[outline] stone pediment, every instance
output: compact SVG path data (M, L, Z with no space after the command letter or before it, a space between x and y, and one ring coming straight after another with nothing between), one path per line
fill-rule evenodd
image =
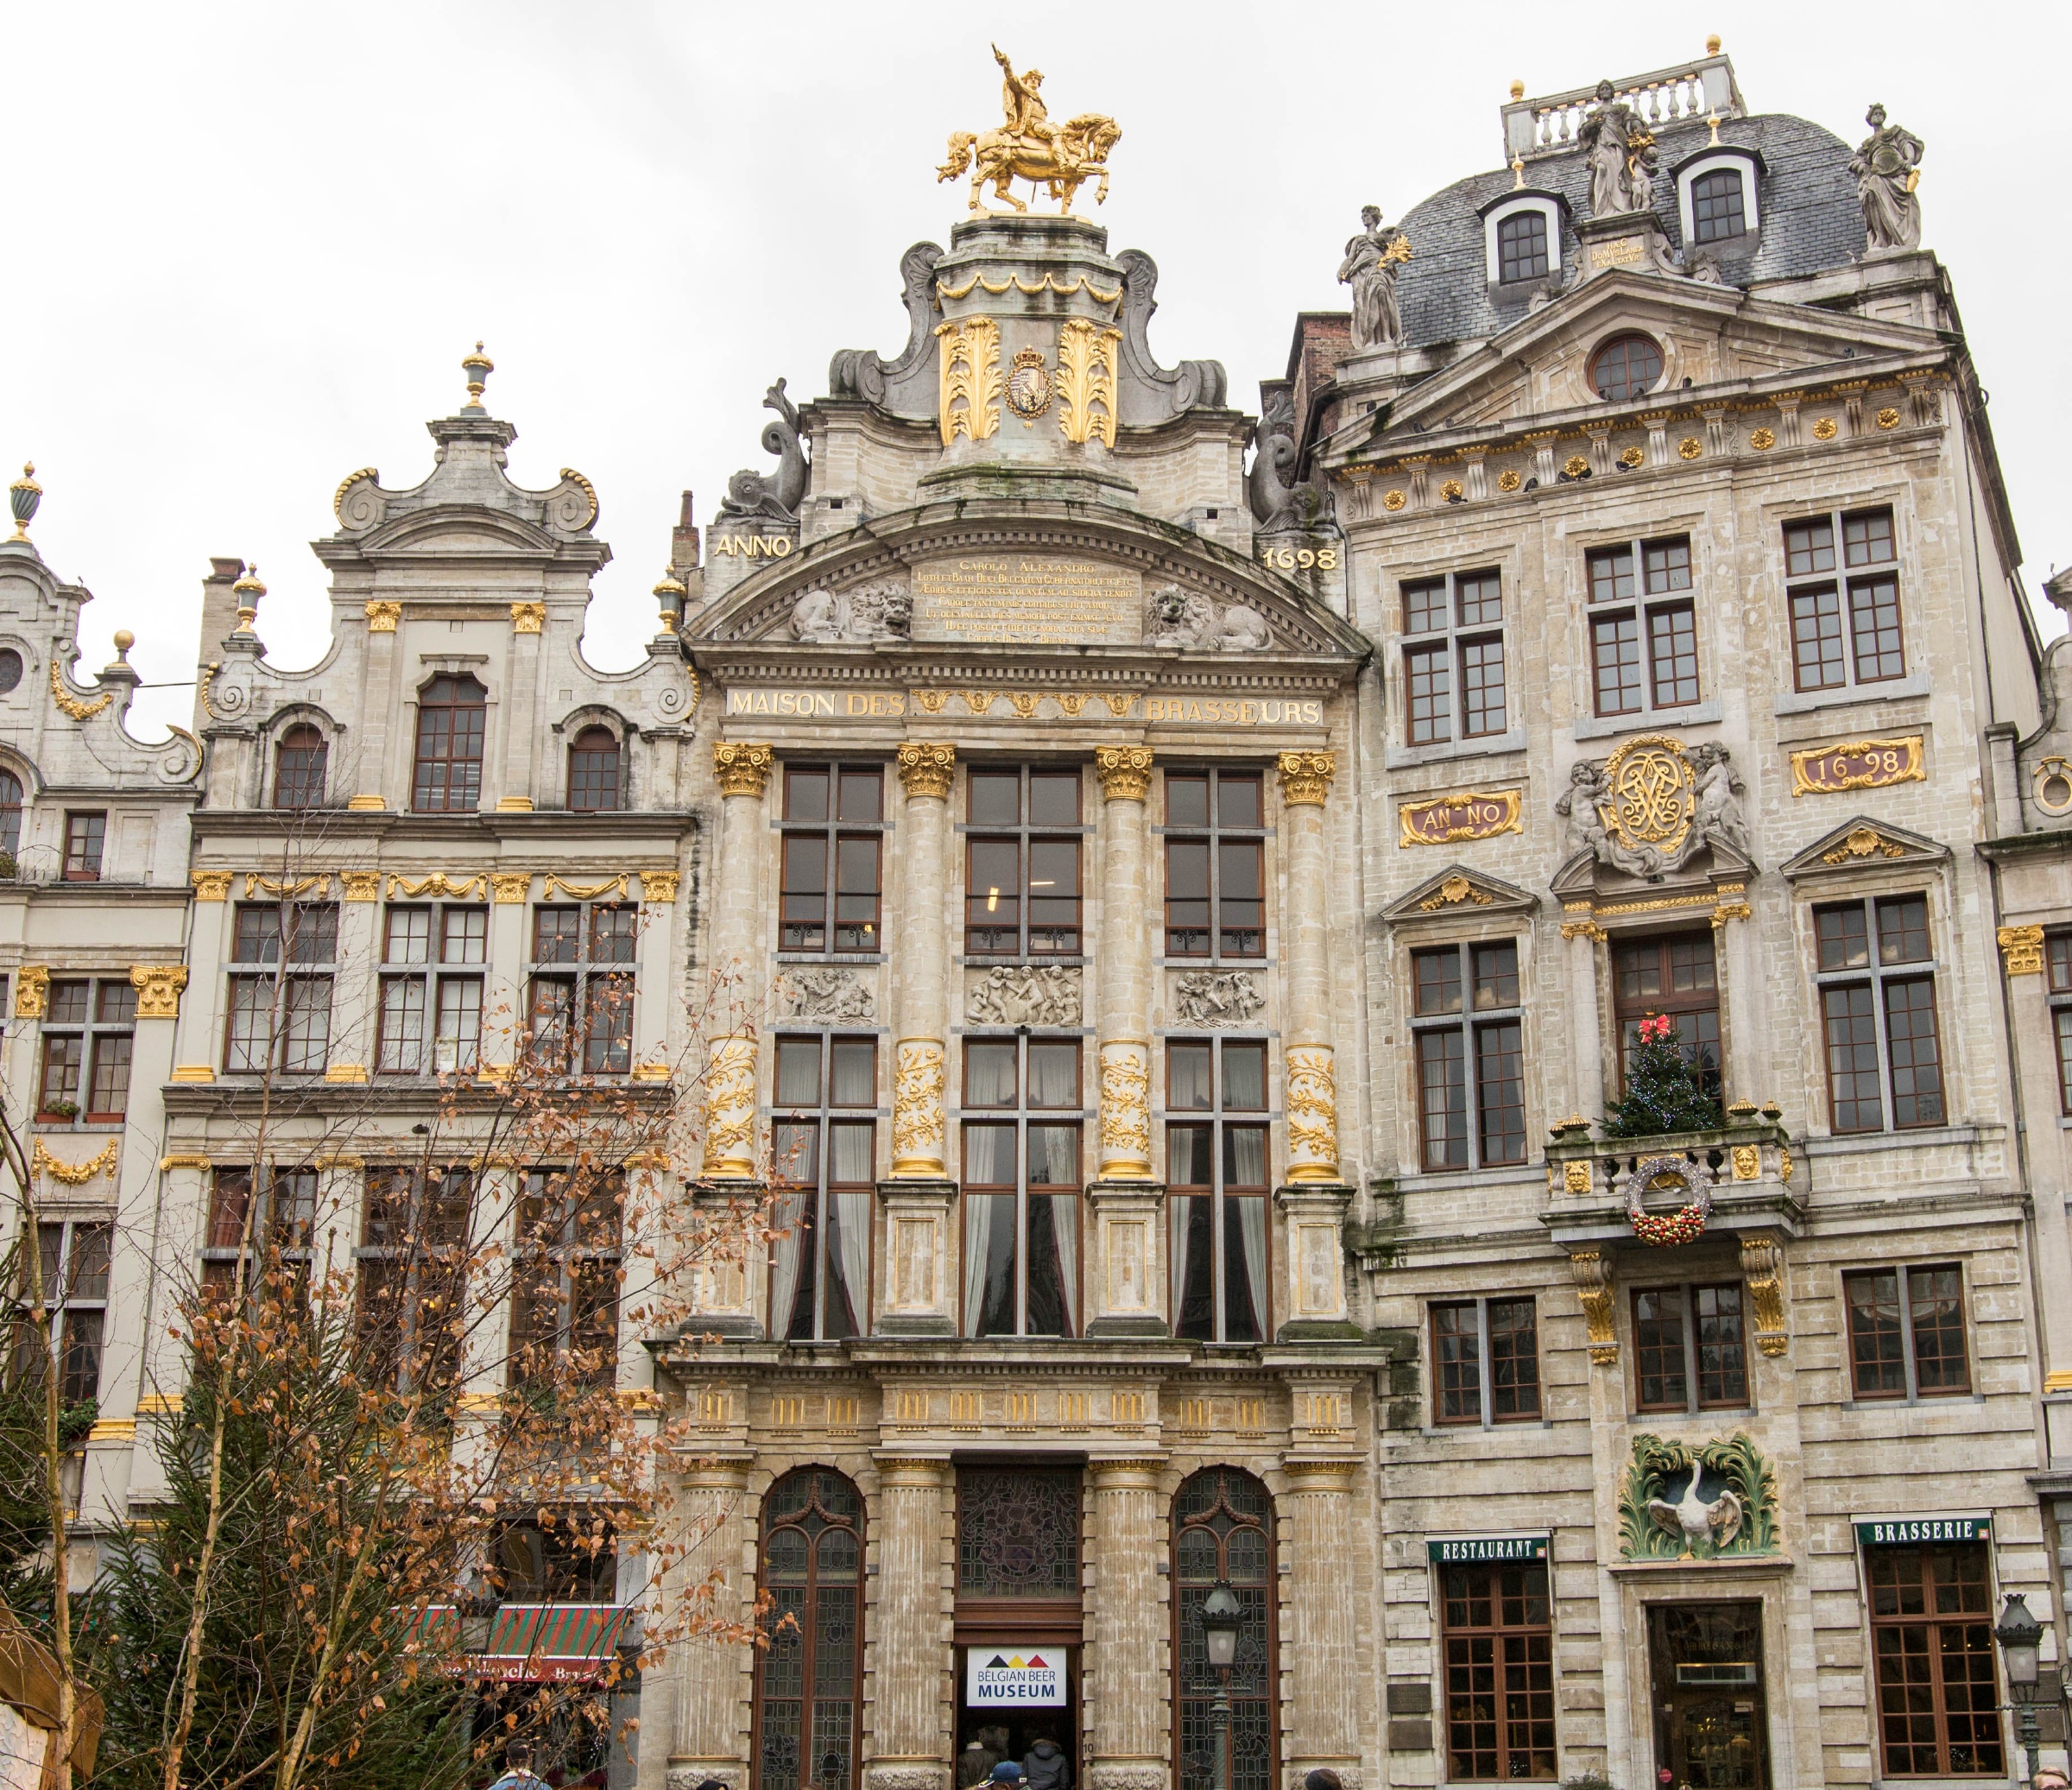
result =
M1414 926L1458 916L1523 915L1535 911L1539 899L1529 891L1456 863L1433 876L1383 908L1381 916L1393 927Z
M1844 875L1856 870L1906 864L1938 867L1950 859L1949 850L1934 840L1890 823L1860 816L1826 833L1784 863L1781 872L1789 881Z
M1250 662L1325 659L1355 666L1372 650L1363 634L1311 596L1266 568L1188 530L1127 511L1027 501L983 513L969 504L929 506L881 518L814 542L752 574L685 628L692 645L754 642L837 655L1008 647L1037 653L1096 649L1136 657L1197 656L1236 674Z

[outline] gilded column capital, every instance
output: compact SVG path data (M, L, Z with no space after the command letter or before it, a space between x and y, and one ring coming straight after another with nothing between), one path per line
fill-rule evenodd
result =
M678 897L680 872L660 870L644 870L640 873L641 882L641 895L643 901L663 904L673 903Z
M2010 977L2042 974L2044 967L2044 929L2039 925L1999 927L1997 936L1999 946L2003 955L2006 974Z
M347 903L365 904L377 902L380 898L381 872L341 871L338 876Z
M227 871L198 870L191 873L191 882L198 902L222 902L227 901L233 873Z
M1326 803L1330 781L1336 772L1336 755L1330 752L1284 752L1279 756L1277 765L1284 802L1288 806L1313 805L1322 806Z
M761 797L765 793L768 779L774 765L774 749L768 743L716 743L713 749L715 770L723 796Z
M955 758L955 747L949 743L908 743L899 747L896 768L905 794L908 799L930 798L946 800L950 792Z
M130 978L137 993L136 1017L176 1019L179 1014L179 998L188 980L188 970L181 965L142 965L130 966Z
M489 878L492 889L494 902L498 905L519 905L528 901L533 874L529 871L490 872Z
M1142 801L1147 794L1153 756L1150 748L1132 746L1102 746L1096 748L1096 768L1105 800Z
M544 602L515 602L510 604L510 616L514 633L519 635L539 635L542 632L545 616Z
M402 610L400 602L391 600L370 600L364 604L364 611L370 633L395 633Z

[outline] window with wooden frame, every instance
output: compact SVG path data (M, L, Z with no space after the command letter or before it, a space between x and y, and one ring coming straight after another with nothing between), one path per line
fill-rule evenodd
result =
M25 812L24 787L20 778L9 770L0 768L0 852L12 857L20 851L23 816Z
M2072 933L2056 933L2046 938L2047 996L2051 1013L2063 1113L2072 1116Z
M41 1032L41 1059L37 1104L38 1123L116 1123L125 1116L130 1085L136 1009L136 990L126 976L120 978L69 978L50 982Z
M1947 1121L1935 994L1936 958L1925 895L1908 895L1823 905L1814 909L1816 952L1816 987L1822 1015L1832 1129L1838 1134L1937 1126Z
M864 1502L851 1481L828 1469L808 1467L792 1470L773 1485L761 1504L759 1586L770 1600L769 1644L755 1654L755 1746L757 1790L854 1790L858 1783L866 1610L863 1591L865 1518Z
M1008 959L1078 956L1082 949L1082 884L1081 772L1075 768L975 767L967 775L968 807L965 951L969 956Z
M285 730L279 738L275 752L274 807L285 810L313 809L323 806L327 766L327 743L318 727L302 723Z
M1971 1389L1966 1337L1963 1275L1960 1265L1944 1263L1924 1266L1903 1265L1847 1273L1841 1277L1849 1345L1852 1394L1856 1400L1905 1400L1968 1395Z
M1436 1426L1463 1426L1538 1420L1541 1414L1541 1383L1538 1368L1536 1307L1532 1297L1485 1298L1433 1303L1430 1310L1432 1354L1433 1421Z
M483 761L486 737L487 690L472 676L441 675L425 686L419 697L412 806L415 812L476 812L481 804Z
M531 1047L541 1066L553 1074L621 1076L631 1071L638 909L634 904L599 901L537 905L534 908L533 959L528 967L528 1016Z
M1404 695L1407 743L1414 746L1503 734L1507 729L1507 712L1501 579L1496 569L1482 569L1402 584Z
M622 765L621 744L617 736L608 726L595 724L578 731L569 749L567 806L572 813L616 812L622 808Z
M1271 1336L1269 1191L1271 1183L1267 1042L1259 1040L1172 1038L1167 1040L1165 1117L1171 1234L1172 1307L1176 1335L1206 1341L1241 1343L1267 1341Z
M2005 1777L1987 1551L1981 1543L1932 1546L1872 1546L1865 1549L1882 1762L1886 1778Z
M1693 240L1702 244L1734 238L1745 234L1747 227L1743 169L1730 166L1700 174L1690 184L1690 204Z
M333 979L337 965L338 909L335 904L284 901L239 904L235 910L226 1015L224 1068L230 1073L264 1073L269 1066L285 1074L321 1074L327 1066Z
M212 1170L202 1254L202 1280L205 1291L214 1296L227 1295L235 1283L237 1257L244 1249L246 1285L252 1285L272 1256L295 1272L306 1274L313 1256L318 1221L319 1177L314 1169L277 1169L262 1175L256 1207L250 1167L224 1168Z
M58 1371L60 1401L67 1407L98 1398L110 1277L112 1224L106 1218L78 1217L41 1221L37 1228L43 1301L49 1313L51 1358ZM15 1370L18 1382L41 1383L36 1363L41 1342L25 1312L32 1293L28 1262L24 1258L18 1267L19 1295L25 1314L17 1320L15 1338Z
M1171 1657L1173 1663L1172 1722L1176 1783L1191 1787L1224 1783L1229 1790L1272 1790L1279 1782L1280 1676L1278 1653L1279 1581L1276 1559L1276 1515L1271 1493L1257 1478L1234 1467L1211 1466L1183 1481L1172 1503ZM1218 1584L1226 1586L1239 1605L1235 1658L1226 1679L1209 1664L1201 1610ZM1222 1740L1215 1714L1219 1694L1227 1700L1230 1770L1226 1780L1218 1772Z
M477 904L391 904L384 911L376 1068L381 1074L472 1073L478 1066L486 957L488 909Z
M1418 1090L1421 1164L1427 1171L1521 1163L1526 1155L1521 998L1517 943L1513 939L1450 946L1413 952L1412 1031Z
M1259 958L1265 952L1263 779L1256 770L1165 771L1166 952L1170 958Z
M367 1171L362 1238L355 1255L358 1276L357 1319L362 1346L387 1382L404 1392L451 1390L459 1378L465 1322L465 1270L471 1242L473 1173L468 1168L414 1165L371 1167Z
M1893 512L1888 508L1823 515L1786 523L1785 528L1786 583L1796 688L1804 693L1891 680L1905 675Z
M1740 1283L1636 1287L1632 1292L1636 1410L1646 1412L1745 1408L1749 1403L1744 1291Z
M779 949L801 952L875 952L881 950L883 766L875 764L787 764L785 768Z
M1587 555L1589 591L1589 622L1595 713L1600 717L1636 715L1696 705L1701 699L1690 546L1687 535L1596 548Z
M1547 1565L1541 1562L1448 1565L1443 1568L1441 1591L1445 1679L1445 1730L1449 1781L1551 1781L1557 1774L1551 1655L1552 1629Z
M1681 1040L1681 1052L1696 1072L1704 1091L1718 1096L1722 1085L1719 994L1714 933L1709 929L1620 941L1613 948L1614 1015L1618 1028L1620 1080L1622 1089L1642 1020L1658 1015L1669 1017Z
M526 1171L513 1253L510 1331L508 1364L509 1383L610 1387L616 1378L618 1308L625 1187L622 1176L590 1170L535 1167Z
M843 1339L869 1331L872 1216L875 1182L876 1041L875 1038L818 1034L777 1038L773 1103L773 1179L780 1190L773 1224L783 1233L772 1244L769 1334L786 1340Z
M1546 277L1551 265L1547 214L1538 208L1517 210L1497 221L1497 240L1500 282L1507 283Z
M66 882L95 882L102 879L107 815L101 812L67 812L66 818L66 851L63 875Z
M1079 1197L1083 1177L1082 1041L1023 1034L1016 1036L967 1036L963 1047L961 1133L964 1222L963 1333L968 1336L1071 1336L1077 1334Z

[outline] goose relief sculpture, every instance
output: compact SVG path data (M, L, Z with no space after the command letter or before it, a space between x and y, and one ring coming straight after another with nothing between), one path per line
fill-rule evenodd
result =
M1659 1496L1650 1500L1647 1508L1658 1527L1672 1536L1680 1536L1684 1545L1681 1559L1694 1559L1694 1545L1704 1540L1715 1551L1728 1546L1740 1531L1743 1516L1743 1502L1732 1490L1723 1490L1717 1498L1709 1502L1699 1497L1699 1487L1703 1471L1702 1463L1692 1462L1690 1480L1682 1497L1673 1503Z

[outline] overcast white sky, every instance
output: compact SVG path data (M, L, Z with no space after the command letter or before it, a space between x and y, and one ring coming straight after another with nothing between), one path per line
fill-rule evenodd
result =
M821 393L833 349L903 344L896 260L912 241L947 242L963 192L934 181L948 132L997 123L999 85L987 40L1045 71L1052 113L1105 111L1124 127L1104 211L1112 249L1145 248L1162 269L1153 340L1161 359L1219 357L1245 408L1284 366L1295 312L1342 306L1333 273L1363 201L1394 218L1441 185L1501 163L1498 111L1513 76L1536 94L1671 64L1721 32L1751 109L1798 113L1857 142L1872 98L1924 139L1924 239L1952 270L2016 509L2031 588L2072 553L2065 401L2072 392L2072 234L2064 228L2067 116L2047 95L2072 57L2072 9L2061 4L1435 4L954 5L498 3L29 6L5 12L6 266L0 273L0 468L33 458L47 494L34 537L53 568L97 593L82 622L83 669L106 662L114 629L132 629L148 680L192 677L201 579L212 553L256 559L269 590L260 631L284 665L318 657L329 617L309 541L333 528L329 499L344 473L372 464L392 488L417 484L431 464L423 420L457 407L460 357L480 336L496 364L489 405L519 427L509 471L535 489L572 465L594 481L616 560L597 579L588 648L603 664L629 663L647 631L680 490L695 489L702 527L733 468L761 465L761 392L780 373L799 401ZM147 692L157 716L184 719L189 696Z

